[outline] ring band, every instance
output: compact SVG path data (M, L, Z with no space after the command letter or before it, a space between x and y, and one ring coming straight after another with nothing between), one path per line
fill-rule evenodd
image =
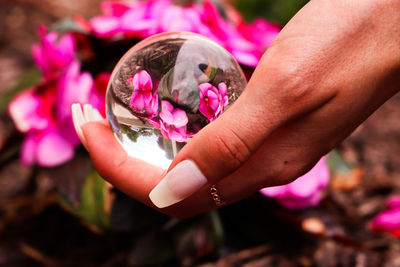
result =
M224 202L220 196L219 193L218 189L217 189L216 185L212 185L210 188L210 194L212 199L217 207L220 207L224 205Z

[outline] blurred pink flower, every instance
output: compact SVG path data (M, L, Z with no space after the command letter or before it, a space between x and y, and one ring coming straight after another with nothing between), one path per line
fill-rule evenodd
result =
M396 195L389 198L386 204L387 210L381 213L374 218L371 224L371 230L375 232L385 232L390 234L396 237L400 238L400 195Z
M241 32L245 38L253 43L258 45L264 50L271 44L280 31L280 27L267 21L260 18L255 20L250 24L248 24L242 21L238 27L239 32Z
M165 138L179 142L183 142L187 139L186 126L188 122L188 118L185 111L178 108L174 108L170 102L166 101L161 101L161 111L159 115L161 119L159 123L161 132Z
M89 103L100 110L104 110L104 102L99 102L98 97L105 89L94 86L93 80L90 74L86 72L80 73L80 65L78 61L73 61L65 70L61 75L58 80L46 81L36 87L21 93L12 100L8 108L9 112L18 130L26 134L22 147L21 154L21 159L24 164L29 165L36 163L42 166L51 167L64 163L73 157L75 147L80 143L74 129L71 117L71 107L72 103Z
M111 76L111 73L107 72L103 72L98 74L95 78L94 84L94 88L89 95L89 99L88 101L92 106L97 108L100 112L103 117L105 117L105 100L106 92L109 80Z
M296 210L318 205L322 197L322 190L327 187L330 177L328 166L326 164L326 157L323 157L309 172L286 185L270 187L259 190L264 195L276 199L281 205L288 209Z
M215 41L223 46L237 59L239 63L252 67L256 66L266 48L279 32L279 28L262 19L258 19L251 24L246 23L238 12L232 7L227 7L227 12L228 18L222 16L218 8L212 1L208 0L203 1L202 4L193 4L185 7L174 5L171 0L147 0L149 1L127 2L103 2L101 7L104 15L94 17L90 22L93 31L95 35L101 38L134 37L144 38L157 33L172 31L187 31L197 33L205 36Z
M112 2L106 1L101 4L101 8L103 12L103 15L95 17L90 20L90 24L94 33L99 37L106 38L112 38L119 35L124 36L130 36L143 38L149 36L158 32L158 21L149 15L154 5L162 4L163 0L159 1L151 1L125 2Z
M210 120L214 120L221 114L224 109L228 105L227 88L226 84L221 82L218 86L218 89L209 83L204 83L199 85L200 100L199 109L200 113L201 113Z
M133 87L133 90L130 102L130 106L136 111L140 113L142 116L153 117L157 115L158 111L158 96L156 88L153 93L153 86L152 82L151 77L145 70L141 70L131 77L129 83L131 83Z
M74 40L72 34L66 34L61 37L55 32L50 32L46 34L46 27L39 27L40 44L33 45L32 50L33 59L42 72L45 78L50 78L56 75L72 62L74 60L76 53L76 48Z

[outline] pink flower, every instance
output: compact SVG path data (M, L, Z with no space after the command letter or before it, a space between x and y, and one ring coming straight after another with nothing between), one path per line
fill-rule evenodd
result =
M268 197L274 198L283 206L288 209L303 209L309 207L318 205L322 197L322 190L328 185L330 177L329 169L326 164L326 159L324 156L308 173L298 178L293 182L286 185L265 188L260 190L261 193Z
M128 2L104 2L101 7L104 14L94 18L89 22L95 35L101 38L135 37L144 38L157 33L172 31L187 31L197 33L205 36L215 41L223 46L237 59L239 63L252 67L256 66L266 48L279 31L279 28L262 19L258 19L251 24L246 23L238 12L231 7L226 9L228 18L222 16L217 6L211 0L206 0L198 5L193 4L185 7L174 5L171 0L147 0L149 1Z
M161 111L159 115L160 117L159 123L150 121L155 127L159 126L162 134L165 138L179 142L184 142L188 136L186 130L186 126L188 122L188 118L185 112L178 108L174 108L170 102L166 101L161 101Z
M36 87L21 93L12 100L8 108L10 114L18 130L26 134L22 147L21 154L21 160L24 164L29 165L36 163L42 166L51 167L61 164L71 159L74 155L74 149L80 143L74 129L71 117L71 103L89 103L103 111L104 107L104 102L100 104L99 97L105 89L94 86L93 80L90 74L86 72L80 73L80 63L74 60L65 70L61 75L58 81L46 81Z
M216 119L221 114L228 104L227 88L226 84L221 82L218 86L218 89L209 83L204 83L199 85L200 97L199 111L206 117L211 121Z
M264 51L268 47L279 33L280 31L280 27L267 21L260 18L255 20L251 24L247 24L242 22L238 29L242 33L245 38L253 43L259 45Z
M151 9L165 1L156 1L141 1L128 3L126 2L103 2L101 6L104 15L98 16L90 20L90 24L95 34L99 37L108 38L112 38L118 35L127 36L140 37L142 38L147 37L158 32L158 24L157 20L149 16Z
M42 27L39 30L39 36L41 37L40 44L33 45L32 50L33 59L38 66L42 72L45 78L48 78L58 74L61 71L73 61L75 57L76 53L76 48L73 36L70 34L66 34L61 37L55 32L50 32L46 34L46 28Z
M88 103L89 103L94 107L98 109L103 117L105 117L105 102L106 92L109 80L111 76L111 73L107 72L102 72L97 75L94 82L94 87L90 94L89 93L89 98Z
M381 213L374 218L371 224L371 230L375 232L386 232L396 237L400 238L400 195L395 195L388 199L386 206L387 210Z
M151 77L145 70L141 70L134 75L133 78L131 77L129 82L132 84L133 88L132 97L131 95L130 105L134 110L138 112L143 116L149 117L153 117L157 115L158 111L158 97L157 90L153 90L153 86L152 82Z

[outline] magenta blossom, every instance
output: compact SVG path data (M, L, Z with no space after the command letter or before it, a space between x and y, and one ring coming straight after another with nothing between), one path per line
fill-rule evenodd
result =
M142 71L137 72L134 76L129 79L129 83L133 86L133 90L130 102L130 106L136 111L140 113L142 117L143 116L149 117L151 118L157 115L158 111L158 97L157 90L153 90L153 86L152 82L151 77L145 70L140 70Z
M309 172L286 185L270 187L259 190L264 195L275 199L283 206L288 209L296 210L318 205L322 197L322 190L327 187L330 177L328 166L326 164L326 157L323 157Z
M218 89L209 83L204 83L199 85L200 102L199 107L199 111L207 118L212 121L216 119L223 111L227 107L228 103L227 88L226 84L221 82L218 86Z
M159 115L160 120L148 120L155 128L160 129L163 136L168 139L179 142L184 142L188 137L187 130L186 126L188 122L188 118L186 112L178 108L174 108L172 104L167 101L162 100L161 103L161 111Z
M59 73L74 60L76 53L76 48L74 39L71 34L66 34L61 37L55 32L50 32L46 34L46 28L42 27L39 28L40 44L33 45L32 50L33 59L42 72L45 78L49 78L59 74Z
M395 195L388 199L386 206L387 210L381 213L374 218L371 224L371 230L375 232L385 232L390 234L400 239L400 195Z
M24 165L31 165L36 163L42 166L51 167L64 163L73 157L75 147L79 144L79 140L75 132L71 118L71 103L89 103L102 111L105 102L99 103L98 98L99 92L104 92L105 88L95 88L91 74L85 72L81 74L79 62L73 61L65 70L61 75L58 81L47 81L30 90L21 93L12 100L9 106L9 112L18 130L26 134L22 147L21 154L21 160Z
M89 22L95 35L101 38L111 38L134 37L144 38L153 34L172 31L187 31L197 33L207 37L217 42L227 49L237 59L239 63L252 67L256 66L266 48L279 32L279 28L262 19L257 19L254 23L250 24L246 23L238 12L232 7L226 8L228 19L226 16L222 16L218 8L212 1L208 0L202 1L202 4L194 4L183 7L183 6L174 5L171 0L146 0L148 1L126 2L103 2L102 7L103 15L94 18Z
M90 24L94 33L98 36L104 38L113 38L119 35L122 37L127 36L138 37L142 38L147 37L158 32L158 21L149 15L153 6L166 1L155 1L121 2L107 2L109 1L101 3L101 8L103 12L103 15L92 18Z

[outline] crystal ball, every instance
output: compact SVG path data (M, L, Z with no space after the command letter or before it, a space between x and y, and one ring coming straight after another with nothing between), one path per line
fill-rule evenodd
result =
M218 44L207 38L197 34L181 32L154 35L136 44L124 55L114 69L107 89L106 100L106 114L112 131L129 156L137 158L159 167L167 169L175 156L184 145L198 132L204 127L218 118L239 96L246 85L246 80L240 67L231 54Z

